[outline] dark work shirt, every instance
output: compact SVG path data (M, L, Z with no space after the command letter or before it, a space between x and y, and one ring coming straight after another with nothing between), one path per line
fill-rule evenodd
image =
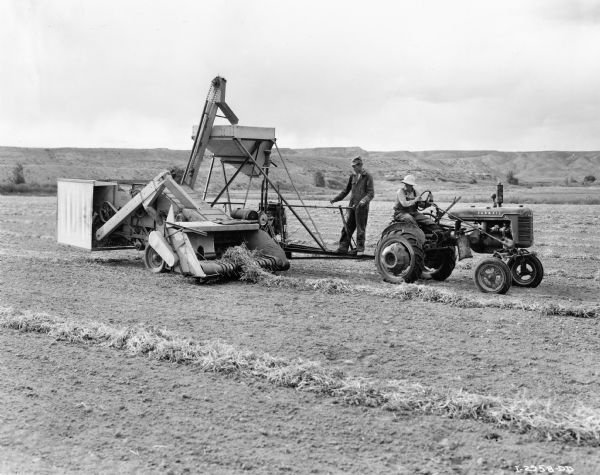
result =
M349 178L345 189L338 194L332 201L335 202L343 200L349 193L351 194L349 204L349 206L354 207L363 199L368 204L374 197L374 184L372 176L367 171L363 169L360 175L353 173Z

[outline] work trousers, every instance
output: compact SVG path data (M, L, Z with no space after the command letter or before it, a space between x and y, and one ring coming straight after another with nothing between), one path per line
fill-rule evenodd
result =
M424 228L427 229L436 224L429 216L416 212L412 212L399 210L394 213L394 221L404 221L415 225L422 229Z
M346 226L342 228L341 237L339 243L338 251L347 252L351 242L351 237L356 229L356 236L357 252L364 252L366 231L369 209L369 204L366 205L358 205L351 209L348 209L346 213Z

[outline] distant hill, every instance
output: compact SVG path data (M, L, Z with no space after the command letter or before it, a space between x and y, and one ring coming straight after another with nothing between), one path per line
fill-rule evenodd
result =
M551 151L529 152L471 151L418 151L368 152L358 148L314 148L312 149L281 149L283 155L297 162L311 163L311 167L334 171L339 168L349 166L344 161L356 154L363 156L367 167L380 179L391 181L399 181L406 173L413 173L422 181L445 181L461 183L468 183L474 181L490 181L503 180L511 169L522 184L562 184L568 177L579 182L587 175L593 175L600 179L600 151L584 152L571 152Z
M530 152L470 151L400 151L388 152L366 151L358 147L331 147L327 148L292 149L282 148L281 152L298 188L310 192L324 191L314 186L315 173L322 172L329 188L337 189L344 183L350 171L350 158L360 154L365 162L365 167L374 175L378 190L394 190L404 175L412 172L420 182L478 183L504 180L508 171L512 171L521 184L563 184L567 178L580 183L585 175L593 175L600 181L600 152L570 152L552 151ZM0 183L8 182L17 163L23 165L24 176L27 183L54 183L57 178L112 179L138 179L144 181L153 177L161 170L175 166L185 167L190 151L162 149L138 149L32 148L0 147ZM272 156L278 167L272 169L272 177L284 190L289 186L285 178L285 171L275 151ZM215 180L222 183L222 170L215 166ZM207 175L210 160L205 159L200 174ZM237 189L244 189L243 181L237 184Z

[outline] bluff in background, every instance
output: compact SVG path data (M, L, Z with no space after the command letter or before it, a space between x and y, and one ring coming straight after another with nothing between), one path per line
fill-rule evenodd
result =
M330 147L326 148L292 149L281 148L281 152L298 188L309 193L327 193L327 189L338 189L344 184L350 171L349 159L359 154L364 158L366 168L374 175L380 190L395 189L404 175L412 172L422 182L447 182L453 184L493 183L499 179L505 181L508 173L512 173L521 185L557 185L582 183L586 176L600 177L600 151L582 152L543 151L537 152L463 151L393 151L389 152L367 151L357 147ZM25 181L42 185L55 183L57 178L148 180L164 169L174 167L185 167L190 151L165 149L33 148L0 147L0 184L9 182L17 165L22 164ZM272 168L272 178L285 190L289 186L285 177L285 171L275 151L272 156L277 167ZM215 167L215 185L223 182L221 167ZM203 163L203 176L207 174L210 161L207 156ZM237 189L244 189L246 184L242 180L235 184ZM319 175L319 184L314 180Z

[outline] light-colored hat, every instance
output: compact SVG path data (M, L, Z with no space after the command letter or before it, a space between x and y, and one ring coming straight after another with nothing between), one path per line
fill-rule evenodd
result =
M413 187L416 186L416 181L415 177L411 174L407 175L406 175L402 181L404 183L413 186Z
M363 164L362 158L359 156L357 156L353 158L351 162L351 165L356 165Z

